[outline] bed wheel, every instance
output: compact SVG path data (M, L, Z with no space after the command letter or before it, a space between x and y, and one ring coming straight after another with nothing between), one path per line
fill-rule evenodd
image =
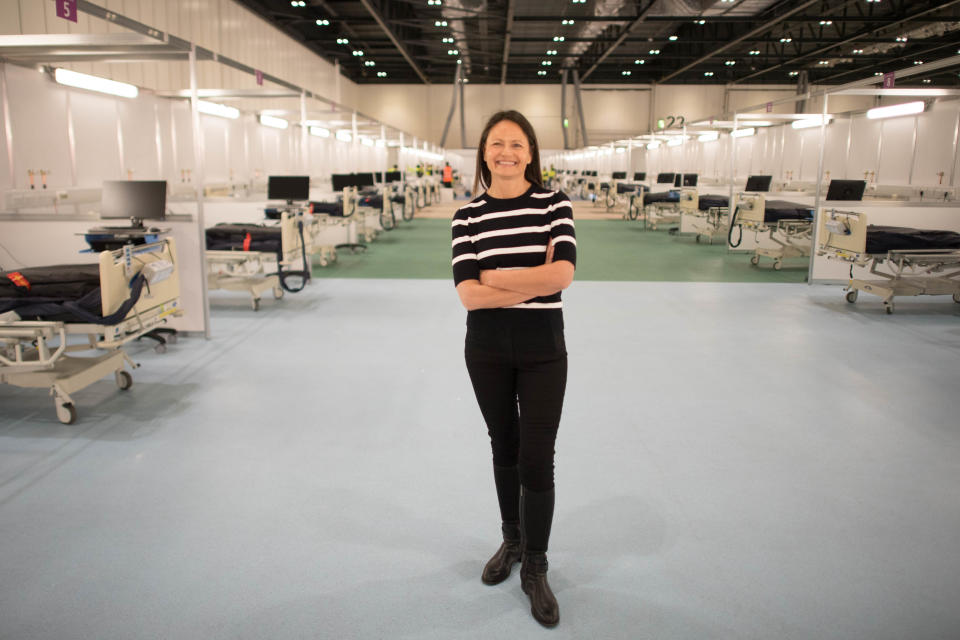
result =
M954 302L956 303L960 303L960 293L954 293L952 297Z
M894 310L894 306L893 302L884 302L885 310L887 315L889 315L893 314Z
M166 353L167 349L165 343L159 343L155 345L154 350L157 354L162 354Z
M858 290L852 290L845 293L845 298L848 303L855 303L858 297Z
M275 299L282 299L284 295L284 290L280 287L274 287L273 290L273 295Z
M68 402L69 403L58 403L56 406L56 410L58 418L63 424L73 424L77 418L77 411L74 405Z
M166 336L166 342L169 344L176 344L178 341L178 337L176 333L171 333Z
M698 234L695 238L695 241L698 245L700 242L700 235Z
M753 265L758 265L759 263L759 256L755 255L751 257L750 262Z
M773 265L774 270L778 271L782 269L782 262L780 261L776 261Z
M260 307L260 299L258 298L253 298L252 301L252 308L254 311L258 311Z
M120 370L115 373L116 384L120 390L127 390L131 388L133 383L132 377L130 373L124 370Z

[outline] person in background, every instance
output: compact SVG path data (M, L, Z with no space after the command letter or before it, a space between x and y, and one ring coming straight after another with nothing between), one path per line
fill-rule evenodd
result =
M442 182L445 187L453 187L453 170L447 161L443 169L442 178Z

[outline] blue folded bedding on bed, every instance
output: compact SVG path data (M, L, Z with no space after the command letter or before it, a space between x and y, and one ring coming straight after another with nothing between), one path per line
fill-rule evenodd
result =
M774 200L769 200L765 202L765 211L764 222L777 222L781 220L813 220L813 208L809 206L786 201Z
M712 208L719 207L728 207L729 203L729 199L727 196L717 195L700 195L699 198L698 208L702 211L706 211Z
M866 239L866 254L884 254L892 250L960 250L960 233L952 231L908 228L901 227L874 225L868 225Z
M668 191L644 194L644 204L661 203L675 203L680 201L680 193L677 189Z

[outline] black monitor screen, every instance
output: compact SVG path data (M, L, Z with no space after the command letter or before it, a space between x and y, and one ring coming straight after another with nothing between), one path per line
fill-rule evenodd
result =
M332 180L332 186L333 190L338 192L347 187L351 187L355 185L354 175L349 174L332 174L331 178Z
M829 183L826 200L847 201L861 201L865 190L866 181L862 180L840 180L834 179Z
M301 201L305 201L309 200L309 176L268 176L268 190L267 199L272 200Z
M696 187L698 182L698 174L683 174L683 187Z
M626 172L613 172L612 175L612 179L617 180L625 180L626 178Z
M677 173L674 177L674 181L673 183L674 187L681 187L683 182L683 175L679 173Z
M634 172L633 177L634 181L642 181L646 180L646 172Z
M745 187L745 191L750 192L769 192L772 180L772 175L752 175L754 176L749 176Z
M374 175L371 171L367 173L360 173L354 174L357 187L374 186Z
M121 219L135 218L140 219L163 220L165 216L167 185L167 181L104 181L102 188L102 194L100 214L100 218Z
M387 183L396 182L400 182L402 178L402 173L399 171L387 171L385 175L385 179Z
M659 173L657 179L657 184L669 184L674 182L674 178L675 174L673 173Z

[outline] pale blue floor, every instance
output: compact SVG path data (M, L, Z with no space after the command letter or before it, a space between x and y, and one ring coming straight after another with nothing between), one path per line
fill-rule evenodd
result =
M0 386L0 638L505 638L956 639L960 629L960 306L943 297L898 301L896 315L886 316L875 297L847 306L838 288L756 284L576 283L565 293L570 377L557 457L557 511L551 547L551 581L561 606L561 625L549 632L533 622L517 576L494 588L480 583L480 569L498 544L499 526L486 436L462 361L463 314L450 281L323 280L254 314L245 295L214 292L212 340L184 339L162 356L138 345L134 388L123 394L107 379L75 395L81 419L71 427L58 423L47 392Z

